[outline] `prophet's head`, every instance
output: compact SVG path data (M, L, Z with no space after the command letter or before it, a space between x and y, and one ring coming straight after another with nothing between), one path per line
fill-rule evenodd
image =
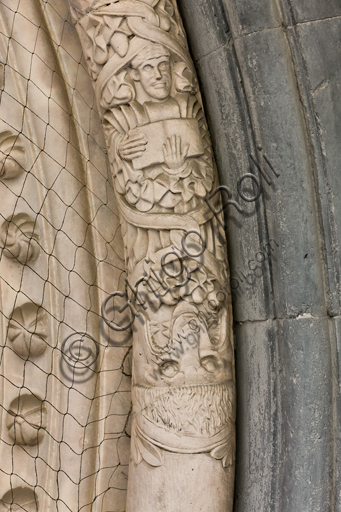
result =
M162 45L150 42L135 56L130 65L130 76L139 87L140 91L144 93L144 101L148 100L155 101L162 101L168 98L171 92L172 80L170 57L170 52Z

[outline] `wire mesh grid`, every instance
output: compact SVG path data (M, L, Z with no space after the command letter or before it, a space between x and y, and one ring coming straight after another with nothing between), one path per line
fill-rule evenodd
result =
M128 471L130 399L130 336L125 333L113 333L101 319L101 305L112 291L124 288L124 268L123 247L113 189L108 170L105 146L92 88L75 30L70 21L66 0L3 0L0 5L1 96L0 115L0 228L1 258L0 262L1 360L0 510L55 511L98 510L123 512Z

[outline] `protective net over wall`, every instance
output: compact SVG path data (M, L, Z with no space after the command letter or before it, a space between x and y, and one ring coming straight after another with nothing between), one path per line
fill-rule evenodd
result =
M0 510L57 511L101 510L115 512L124 512L129 456L130 371L129 363L130 337L128 332L113 332L101 318L101 306L113 290L124 289L123 247L100 121L95 107L93 91L75 30L70 21L67 2L62 0L2 0L0 7L1 96L0 115L0 255L1 387Z

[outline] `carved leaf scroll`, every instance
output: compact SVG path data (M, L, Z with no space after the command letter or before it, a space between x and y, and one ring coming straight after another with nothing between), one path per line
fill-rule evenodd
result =
M221 462L224 468L228 467L233 465L235 460L235 439L234 426L231 426L231 430L228 437L225 442L225 443L219 446L212 450L210 454L212 458L223 461Z

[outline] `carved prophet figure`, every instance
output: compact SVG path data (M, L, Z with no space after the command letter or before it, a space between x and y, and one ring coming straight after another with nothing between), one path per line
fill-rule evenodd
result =
M132 402L133 410L130 466L128 484L127 512L180 511L195 512L199 510L225 512L232 509L234 475L235 395L231 306L228 300L228 269L225 242L212 211L206 202L218 184L212 149L193 66L175 2L165 0L121 1L107 2L70 1L73 15L94 84L104 127L121 220L128 282L127 297L140 310L133 324Z
M132 61L128 68L127 79L133 81L132 98L128 107L124 105L115 108L105 115L107 130L112 138L110 146L114 160L118 166L116 175L117 190L125 195L127 201L141 211L161 211L160 208L175 209L170 211L183 212L198 204L198 199L206 196L212 185L213 174L210 147L202 109L195 95L191 94L193 87L186 79L176 75L176 70L182 67L181 63L174 64L170 62L170 52L163 46L153 43L143 43L144 47ZM206 144L206 154L204 155L204 139ZM177 86L176 81L183 83ZM170 95L173 85L173 96Z

